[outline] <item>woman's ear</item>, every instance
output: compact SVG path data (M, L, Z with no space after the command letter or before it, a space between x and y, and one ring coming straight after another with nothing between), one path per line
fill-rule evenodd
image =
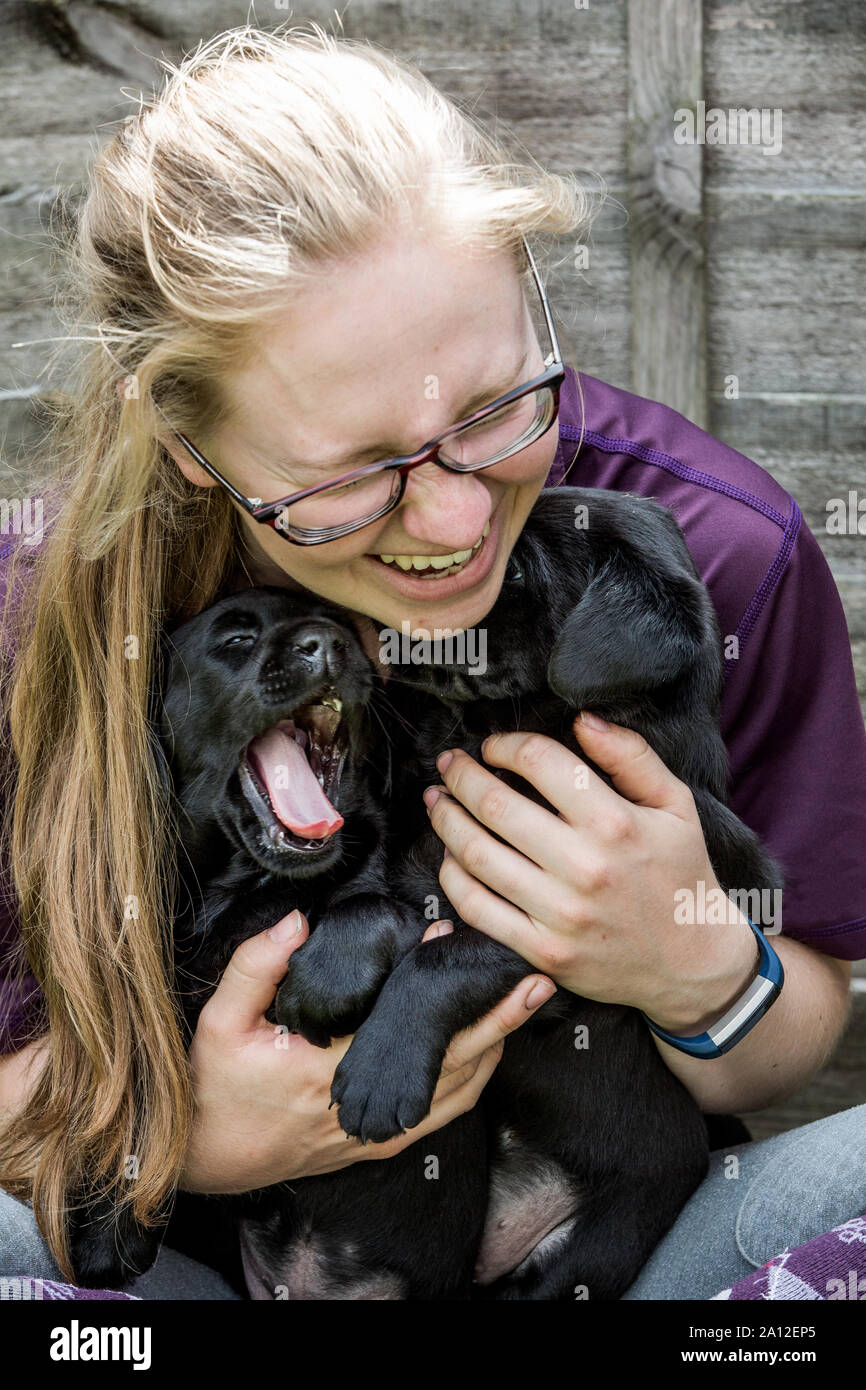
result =
M180 470L191 484L202 487L213 487L217 482L198 465L177 437L167 427L159 436L159 442L174 460ZM137 378L132 375L119 378L116 389L120 399L137 399L138 395Z
M173 459L184 476L193 485L203 487L216 487L216 481L198 465L177 437L168 431L159 436L160 442L165 449Z

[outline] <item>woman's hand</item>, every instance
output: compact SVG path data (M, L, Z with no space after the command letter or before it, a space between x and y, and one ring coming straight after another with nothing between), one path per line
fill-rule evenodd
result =
M352 1042L349 1036L322 1050L266 1021L265 1014L286 971L286 961L308 936L306 920L296 911L268 930L243 942L235 952L215 992L202 1011L190 1050L197 1114L180 1186L184 1190L215 1193L245 1192L276 1183L336 1170L360 1160L388 1158L473 1107L501 1056L503 1037L524 1023L555 989L550 980L528 977L491 1013L455 1038L445 1059L429 1116L420 1125L386 1143L364 1145L345 1135L330 1104L330 1089L336 1067ZM438 922L425 931L424 940L451 928ZM540 984L539 996L527 1004L527 996Z
M489 736L481 750L488 765L512 770L533 785L560 814L556 815L510 788L463 751L442 753L437 763L445 785L424 793L432 826L447 847L439 882L463 920L507 945L575 994L639 1007L664 1028L693 1032L718 1018L747 986L757 967L758 949L745 917L726 927L675 923L675 893L704 881L707 892L718 888L691 790L677 779L638 733L591 717L575 719L575 733L591 759L612 777L616 791L560 743L541 734L511 733Z

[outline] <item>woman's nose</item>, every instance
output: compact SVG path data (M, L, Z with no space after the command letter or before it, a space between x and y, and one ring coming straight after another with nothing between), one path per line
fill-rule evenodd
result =
M472 547L480 537L493 509L492 495L477 475L452 473L433 462L414 469L407 478L404 496L399 508L400 522L407 535L416 541L456 550Z

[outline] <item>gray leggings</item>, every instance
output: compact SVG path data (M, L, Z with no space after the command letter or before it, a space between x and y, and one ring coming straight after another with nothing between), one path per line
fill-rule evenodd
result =
M624 1297L628 1300L673 1300L706 1299L753 1271L787 1247L793 1248L866 1211L866 1104L760 1142L739 1145L712 1154L710 1172ZM238 1296L215 1271L175 1251L163 1248L153 1268L130 1286L128 1291L148 1300L237 1300ZM37 1230L30 1207L0 1191L0 1275L60 1279L60 1274Z

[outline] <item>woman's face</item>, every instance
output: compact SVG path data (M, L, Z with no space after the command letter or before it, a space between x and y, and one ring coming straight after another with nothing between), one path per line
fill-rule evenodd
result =
M513 258L506 253L481 255L401 236L359 259L341 263L256 333L252 357L223 381L229 407L226 422L202 445L218 469L247 495L272 501L376 459L409 453L468 414L464 406L481 390L488 401L543 371L545 353L524 300ZM490 610L500 590L508 558L554 459L558 437L555 425L534 444L482 473L458 476L431 462L410 472L400 505L385 517L341 539L301 548L243 514L251 577L262 584L295 581L323 597L398 630L408 620L411 630L472 627ZM472 554L424 579L380 557L447 557L463 550ZM213 481L183 453L176 456L186 476L203 486Z

